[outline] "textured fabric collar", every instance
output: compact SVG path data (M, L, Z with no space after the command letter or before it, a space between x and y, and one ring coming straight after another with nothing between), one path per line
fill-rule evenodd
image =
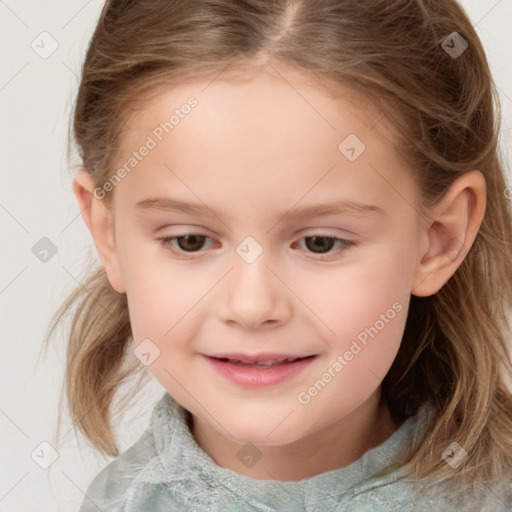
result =
M338 501L350 488L362 486L361 492L397 481L405 476L401 469L397 470L384 477L372 478L373 474L389 465L410 443L415 441L433 411L430 405L422 407L416 416L409 418L383 443L367 452L358 460L347 466L298 481L258 480L217 465L196 442L188 426L189 413L170 396L167 392L156 405L151 416L151 423L154 443L158 459L158 465L145 474L144 481L165 484L173 483L186 495L199 497L222 493L227 493L246 503L252 503L257 510L266 510L265 503L271 503L274 510L288 509L291 505L291 501L296 500L298 511L306 503L310 505L327 501Z

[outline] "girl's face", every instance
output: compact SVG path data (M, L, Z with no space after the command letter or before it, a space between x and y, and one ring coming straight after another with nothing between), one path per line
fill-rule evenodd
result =
M95 191L97 199L110 187L114 187L115 248L119 272L110 269L109 278L118 292L126 292L137 355L166 390L194 416L194 425L213 436L256 445L282 445L322 435L333 429L349 429L350 418L369 419L375 411L381 384L399 349L421 252L421 221L415 209L418 191L409 171L396 155L382 113L362 108L349 88L337 98L327 95L303 76L288 70L284 77L272 72L258 72L248 81L218 79L183 84L155 97L149 105L131 118L123 140L124 155L119 163L118 179ZM300 362L275 362L287 358L301 358ZM263 362L243 365L236 360Z

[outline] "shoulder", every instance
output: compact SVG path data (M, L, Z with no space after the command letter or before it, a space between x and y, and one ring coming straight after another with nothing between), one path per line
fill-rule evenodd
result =
M455 487L451 478L447 478L440 481L432 481L427 478L418 481L414 479L401 468L395 468L384 474L379 474L379 470L383 470L383 461L388 461L394 458L396 454L417 441L431 422L433 410L430 404L424 404L417 414L404 422L388 441L363 455L363 467L375 470L374 474L360 482L346 493L336 510L372 511L383 510L399 510L403 512L451 512L455 511L466 512L478 511L483 512L512 512L512 478L504 474L502 481L492 487L478 482L461 489Z
M508 482L500 486L490 488L484 485L477 484L465 493L454 492L449 485L433 485L426 480L415 482L407 477L395 478L395 474L389 477L374 481L355 490L353 494L348 496L340 502L336 511L348 510L360 512L370 512L396 510L403 512L451 512L455 511L464 512L510 512L512 508L512 483Z
M157 454L155 448L151 426L142 435L132 446L112 461L96 475L87 490L79 512L91 512L101 510L112 512L120 511L130 487Z

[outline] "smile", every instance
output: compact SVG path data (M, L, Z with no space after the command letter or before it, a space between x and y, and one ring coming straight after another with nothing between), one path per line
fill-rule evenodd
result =
M297 375L309 365L318 356L314 355L306 356L270 357L262 355L256 356L234 355L226 356L228 355L216 356L205 356L213 369L223 377L238 385L246 387L258 387L275 385L291 378Z
M270 367L277 365L291 362L299 360L303 358L296 358L290 357L292 358L280 359L263 360L259 361L249 362L237 359L223 358L219 358L220 361L243 365L252 366Z

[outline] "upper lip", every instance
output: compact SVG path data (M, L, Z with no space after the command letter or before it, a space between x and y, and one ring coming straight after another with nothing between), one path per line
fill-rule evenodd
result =
M310 357L316 354L296 354L274 353L246 354L240 353L220 353L216 354L204 354L210 357L221 359L230 359L237 360L248 363L277 360L293 359L297 359Z

